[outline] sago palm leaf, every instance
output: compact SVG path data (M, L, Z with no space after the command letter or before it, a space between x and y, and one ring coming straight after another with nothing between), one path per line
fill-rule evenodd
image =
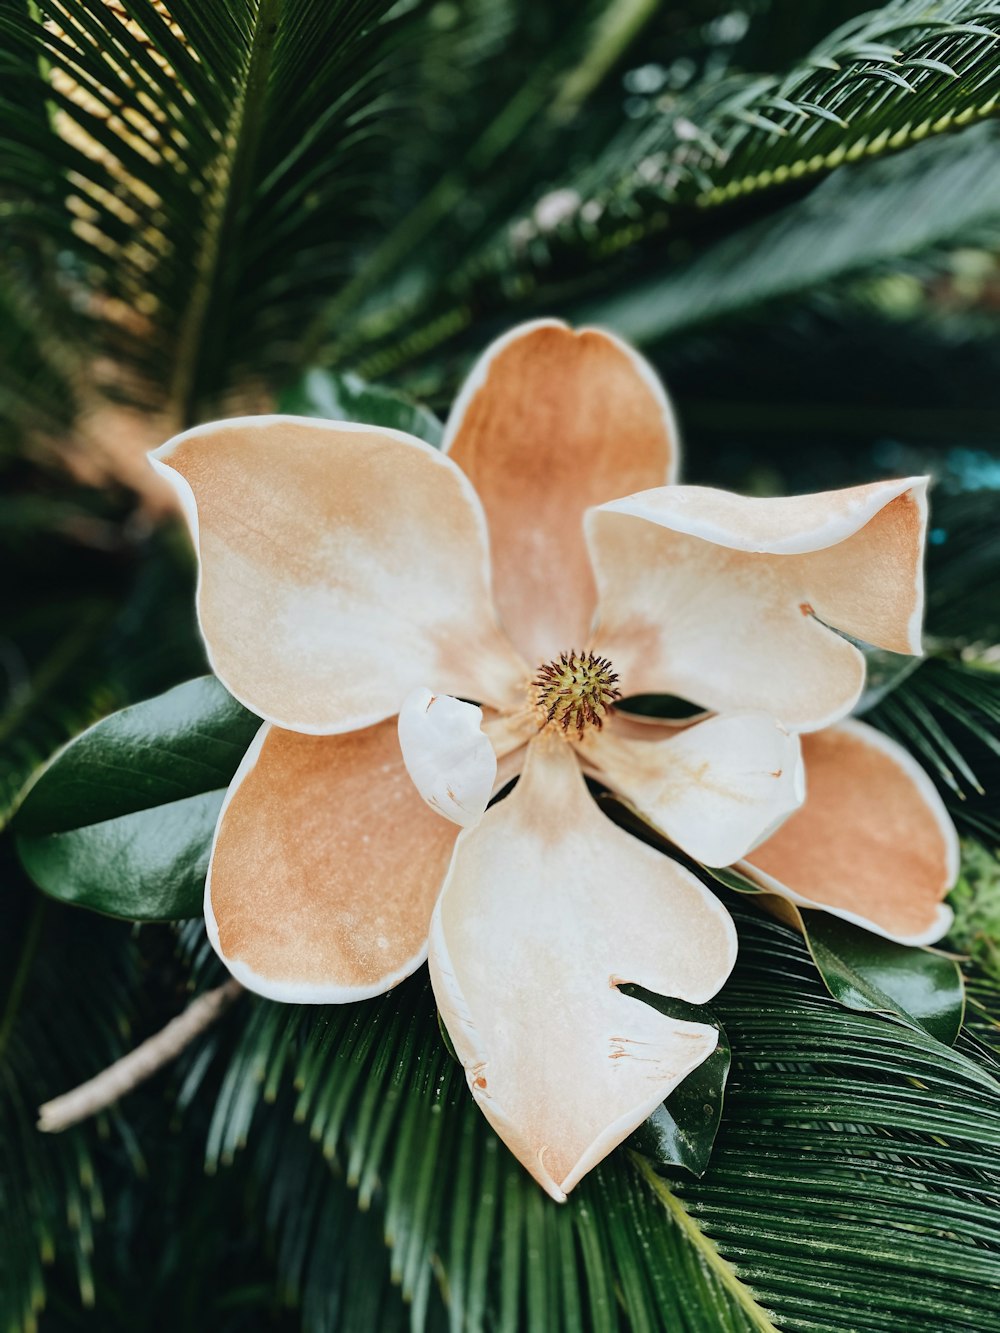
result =
M352 245L370 224L368 196L359 181L379 167L377 139L391 102L385 80L396 25L384 23L389 0L235 0L224 5L134 0L126 8L99 0L51 0L39 8L6 0L0 13L7 68L0 104L0 185L5 199L4 230L19 260L5 266L3 285L31 285L33 271L54 272L56 252L63 256L65 305L102 337L112 365L110 388L145 395L177 422L191 421L198 405L285 363L303 326L349 265ZM123 363L137 373L138 381L122 378Z
M993 148L966 149L978 186L971 194L928 188L928 177L960 150L922 157L907 152L936 137L994 117L1000 107L1000 9L970 0L904 0L846 23L786 74L718 81L704 80L678 95L665 88L638 119L620 118L620 129L582 169L547 184L547 198L563 200L549 220L542 206L520 219L455 272L431 309L409 311L404 349L391 345L362 366L369 374L386 375L404 358L425 354L476 317L508 309L512 301L529 310L565 303L588 285L606 291L641 265L636 295L594 302L580 311L644 340L930 246L953 242L997 214L986 165ZM836 171L838 183L796 214L780 215L774 234L745 231L761 211L785 204ZM904 160L886 173L840 174L845 166L897 154ZM725 240L675 275L676 260L720 235ZM826 232L823 221L837 200L852 212L848 227L834 212ZM959 206L946 219L930 205L945 194ZM693 290L694 283L711 274L711 291ZM401 314L385 342L399 342ZM786 266L781 261L790 247L801 248ZM759 259L747 273L746 254ZM730 273L738 252L739 273Z
M1000 143L1000 130L992 123L975 127L953 141L922 144L895 158L843 167L803 198L711 245L690 262L671 266L666 272L630 281L621 292L589 301L579 316L607 321L637 341L650 343L698 325L751 312L779 298L794 297L857 274L950 245L992 239L1000 230L1000 187L989 167Z
M737 904L743 955L736 975L716 1003L733 1041L735 1061L721 1133L708 1172L701 1180L659 1170L638 1142L619 1151L560 1208L545 1199L493 1136L464 1091L463 1079L441 1044L426 983L417 979L381 1001L319 1013L252 1001L228 1064L208 1147L209 1163L231 1160L255 1135L262 1102L278 1098L302 1122L322 1155L341 1164L363 1207L381 1208L396 1279L414 1303L413 1327L422 1326L432 1267L439 1267L454 1328L638 1329L743 1330L910 1330L915 1317L940 1330L985 1330L992 1326L992 1289L1000 1274L992 1216L1000 1181L1000 1100L994 1080L965 1046L951 1052L928 1037L875 1016L844 1013L823 993L798 938Z
M599 189L617 176L612 192L620 204L643 197L666 205L689 202L703 208L829 172L845 162L882 155L992 116L998 111L997 49L1000 38L1000 8L972 0L900 0L852 19L827 36L786 73L730 78L698 87L691 94L665 95L610 143L606 155L594 165L592 181Z
M39 1137L35 1125L37 1105L70 1078L122 1054L128 1040L128 1021L134 1009L137 956L121 927L95 917L71 920L66 910L20 891L12 867L4 865L7 905L0 952L5 982L0 1020L0 1209L4 1222L4 1239L0 1251L0 1328L6 1333L32 1329L45 1302L44 1266L59 1253L75 1266L79 1295L85 1305L93 1303L92 1257L95 1228L104 1216L104 1201L95 1165L94 1127L75 1129L56 1144ZM89 967L100 969L102 985L94 986Z

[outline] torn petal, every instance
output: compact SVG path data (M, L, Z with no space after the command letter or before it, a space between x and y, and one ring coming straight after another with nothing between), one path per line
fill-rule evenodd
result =
M639 814L695 860L714 867L730 865L767 838L803 803L805 788L799 739L762 713L719 715L667 734L664 739L631 738L612 725L590 735L583 750L586 761L603 781L637 810Z
M714 1027L672 1019L618 990L627 982L697 1004L710 1000L729 975L736 956L736 932L726 910L693 875L609 822L591 801L570 744L544 738L531 744L523 776L511 795L491 808L477 826L461 833L432 925L429 962L436 999L475 1099L504 1142L549 1194L561 1201L581 1178L636 1127L716 1046Z
M480 819L492 795L497 774L497 757L490 741L481 728L483 713L481 708L446 695L435 695L427 688L419 688L411 693L404 702L398 720L398 735L406 769L423 799L440 814L462 826L470 826Z
M942 900L958 876L959 848L956 830L931 780L905 749L871 726L852 720L802 738L808 789L805 804L767 841L751 853L741 868L761 885L799 905L823 909L885 937L909 945L927 945L940 939L951 925L952 913Z

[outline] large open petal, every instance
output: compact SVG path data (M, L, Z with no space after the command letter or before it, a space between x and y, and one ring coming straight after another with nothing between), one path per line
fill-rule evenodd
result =
M595 329L574 330L549 319L516 328L489 347L472 371L448 420L444 447L476 485L489 521L497 603L501 619L515 643L532 664L551 659L563 650L582 646L592 625L596 596L582 530L583 514L588 507L631 492L674 481L680 442L668 400L654 370L635 352L612 335Z
M611 657L627 692L676 693L712 709L759 708L798 730L815 730L845 715L857 700L864 682L864 660L857 648L834 630L897 652L919 653L923 597L922 557L926 519L925 478L913 478L810 496L769 499L746 498L696 487L662 488L609 503L587 513L586 527L600 594L597 648Z
M198 614L213 668L230 691L256 713L288 729L317 735L347 731L396 714L407 692L431 679L448 692L501 705L518 698L526 670L499 629L492 610L486 526L480 505L461 470L429 446L399 431L275 415L237 419L196 428L173 439L151 456L155 467L176 486L200 555Z
M431 928L430 967L435 996L474 1096L493 1127L534 1178L556 1199L562 1199L581 1177L627 1136L716 1045L713 1027L671 1019L617 989L626 981L697 1004L710 1000L728 977L736 955L736 933L726 910L689 872L607 821L591 801L570 744L554 737L532 742L522 779L511 795L490 809L477 826L462 832Z
M430 915L447 868L458 829L423 803L405 770L398 744L395 718L361 731L330 737L306 736L264 724L230 786L217 829L205 897L206 922L212 943L233 974L248 988L277 1001L336 1003L368 998L391 988L424 962Z
M802 738L807 780L806 804L770 839L752 853L743 868L762 885L804 907L820 907L886 937L910 945L933 943L948 930L952 914L942 900L958 874L959 852L957 833L932 782L905 749L871 726L853 720Z
M760 713L718 715L658 738L654 728L647 728L648 738L623 734L613 723L586 736L582 751L589 768L644 818L690 856L708 866L722 867L734 863L772 834L803 802L805 791L799 738Z

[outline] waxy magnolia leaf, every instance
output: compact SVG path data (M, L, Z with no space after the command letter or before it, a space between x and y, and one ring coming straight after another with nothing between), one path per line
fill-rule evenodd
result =
M67 902L131 920L161 920L200 915L211 839L225 790L261 722L236 702L212 676L184 683L162 695L113 714L80 735L54 757L29 789L13 825L24 868L44 891Z
M918 1026L949 1046L954 1043L960 1030L964 1011L964 988L960 970L955 960L925 948L908 947L886 939L826 913L804 910L800 913L809 950L830 993L847 1008L892 1013L909 1024Z
M731 1050L723 1025L708 1007L691 1005L659 996L635 986L622 986L623 992L650 1004L672 1018L711 1025L717 1029L719 1036L715 1051L676 1088L665 1101L633 1134L627 1145L648 1158L658 1167L682 1167L695 1176L702 1176L708 1167L722 1115L725 1089L731 1065Z
M280 400L280 412L339 421L359 422L403 431L415 436L436 447L440 445L443 437L443 426L434 414L424 407L390 391L370 385L358 376L349 372L338 374L314 368L307 372L299 383L285 392Z

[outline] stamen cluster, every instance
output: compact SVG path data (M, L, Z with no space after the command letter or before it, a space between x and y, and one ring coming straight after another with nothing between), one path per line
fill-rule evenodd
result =
M541 666L533 682L536 706L544 715L544 725L559 726L565 734L573 730L581 736L587 726L602 727L604 718L613 702L622 696L617 686L619 678L608 658L596 656L593 652L579 653L573 651L560 653L559 658Z

